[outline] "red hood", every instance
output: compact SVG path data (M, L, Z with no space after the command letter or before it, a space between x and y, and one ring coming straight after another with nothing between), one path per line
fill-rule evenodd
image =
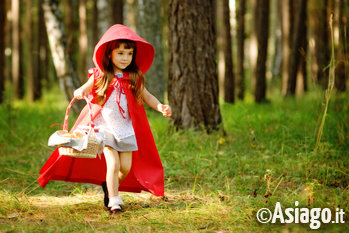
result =
M105 45L109 42L115 40L122 39L126 39L131 40L136 42L137 49L136 58L136 64L144 75L150 67L153 61L154 57L154 49L152 45L139 36L128 27L120 24L117 24L110 27L104 34L95 47L93 57L93 61L96 67L101 71L103 71L102 64L102 59L105 49Z

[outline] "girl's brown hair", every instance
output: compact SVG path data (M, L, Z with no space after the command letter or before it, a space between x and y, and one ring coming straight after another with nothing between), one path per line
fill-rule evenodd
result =
M128 67L123 70L129 73L130 81L130 87L134 96L135 96L138 102L140 101L142 92L144 88L144 77L142 73L137 66L135 60L136 55L137 51L136 46L136 42L129 40L123 39L115 40L110 42L106 44L105 52L102 59L103 77L97 80L95 84L96 93L97 95L96 102L100 104L104 103L106 99L106 91L108 88L110 83L114 77L114 65L111 58L111 54L113 50L119 48L122 43L125 49L133 49L133 55L131 63Z

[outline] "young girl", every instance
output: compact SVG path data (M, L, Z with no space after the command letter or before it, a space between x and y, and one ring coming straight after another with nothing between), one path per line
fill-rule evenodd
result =
M118 213L121 209L123 202L119 196L119 190L135 192L145 190L162 197L164 191L163 182L163 169L149 126L142 102L143 101L152 108L160 112L166 117L172 116L170 106L161 104L144 86L144 74L151 66L154 56L154 48L125 25L114 25L105 33L97 44L94 51L93 60L96 67L89 70L89 80L81 87L74 92L74 97L81 98L89 93L93 104L93 119L95 126L99 128L104 135L103 142L105 146L103 152L102 159L80 159L59 155L57 150L53 153L40 172L39 182L44 188L50 179L78 182L85 182L102 185L106 181L106 192L109 197L107 203L111 213ZM82 111L72 130L79 125L85 125L90 121L87 106Z

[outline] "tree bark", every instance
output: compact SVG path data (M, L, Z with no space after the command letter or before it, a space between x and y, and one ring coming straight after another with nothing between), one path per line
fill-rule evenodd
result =
M286 0L282 5L282 17L281 21L282 21L281 27L282 31L282 80L282 92L283 96L286 96L287 90L287 84L289 77L288 69L290 56L291 38L291 33L293 26L292 14L291 10L292 8L291 1L293 0Z
M224 98L225 102L230 103L234 103L235 90L235 84L233 68L232 45L231 29L230 22L230 15L229 0L224 0L223 5L223 15L224 37L223 41L224 49L225 70L224 83Z
M258 19L257 1L259 0L251 0L250 3L251 12L253 12L253 15L251 20L252 22L252 26L250 31L249 48L249 59L250 65L249 69L250 73L250 80L251 92L253 93L255 92L256 82L255 77L258 51L257 30L259 17Z
M29 63L27 68L28 86L28 90L30 102L35 100L35 78L38 77L34 73L34 67L36 67L35 61L36 63L36 61L33 56L35 54L34 47L33 31L32 16L32 8L33 8L32 4L32 0L27 0L26 3L27 12L26 24L27 22L26 29L26 36L28 40L29 46L29 57L32 59L29 59L28 63Z
M281 77L282 67L282 25L281 27L282 21L282 5L286 3L285 2L276 0L272 3L275 5L276 9L275 32L274 31L275 43L274 41L275 47L273 59L272 66L272 75L273 79L278 79Z
M309 23L310 39L312 48L311 59L311 71L314 78L315 82L319 83L323 88L327 88L328 80L328 74L329 69L325 68L329 65L330 58L329 37L329 29L327 19L327 0L309 0L309 15L312 15L309 19Z
M109 18L110 19L108 12L109 14L109 11L110 13L109 8L108 0L95 0L97 1L98 17L98 39L107 31L110 26Z
M237 55L238 53L237 60L237 68L236 83L237 97L241 100L245 99L244 98L245 87L244 68L244 51L245 29L245 19L244 19L246 11L246 4L245 0L238 0L236 1L237 17Z
M114 1L110 1L110 6L111 4L110 11L111 9L111 14L110 14L112 18L111 20L111 24L123 24L123 7L124 5L123 0L112 0Z
M0 36L0 104L4 102L5 78L5 38L4 36ZM0 33L1 35L5 35L6 29L6 1L0 1Z
M39 14L38 18L39 22L38 34L39 52L39 56L36 58L38 59L37 64L40 64L38 68L38 76L41 81L45 80L46 82L46 86L49 81L48 75L49 57L49 53L47 43L48 43L47 39L47 35L45 25L44 15L43 8L41 7L43 3L43 0L39 0L38 5L39 3L38 9L39 7ZM41 83L40 81L40 85L42 85Z
M289 95L295 96L298 69L301 59L301 55L300 51L302 50L302 44L304 39L305 33L305 26L306 18L305 20L306 12L306 0L296 0L295 15L295 25L291 39L292 39L292 46L290 50L290 58L288 66L288 75L289 73L287 84L287 88L286 95L291 96ZM304 52L304 47L303 50Z
M98 10L97 1L93 1L93 6L92 23L91 21L92 27L92 43L94 47L97 44L100 37L100 34L98 26L99 11Z
M46 29L47 31L52 56L57 76L58 76L61 90L65 93L67 100L69 101L73 98L73 94L74 90L78 88L81 84L77 74L73 68L69 54L65 54L66 48L66 38L63 23L59 9L57 0L44 0L43 5ZM83 103L74 104L73 108L75 112L78 112L82 109Z
M308 90L308 83L307 85L308 79L307 64L308 44L308 31L306 22L308 21L307 18L308 18L307 9L308 0L304 0L305 8L301 14L301 18L303 18L304 22L304 23L300 25L301 37L300 41L301 40L299 52L300 60L298 66L297 79L296 90L296 94L302 94Z
M208 132L219 127L221 122L221 117L218 99L218 87L216 57L216 36L214 23L213 0L204 1L194 0L170 0L169 7L169 77L168 88L169 102L173 109L173 123L178 128L199 128L204 127Z
M349 4L341 0L336 0L336 11L338 16L337 23L338 33L339 31L338 39L336 60L337 62L335 70L335 86L338 92L346 92L346 84L348 75L349 59L348 44L346 44L348 40L346 33L347 33L346 29L348 22L348 17L345 13L346 4Z
M82 71L78 68L81 62L80 59L81 58L80 53L80 34L79 36L80 28L80 13L79 9L80 1L69 0L65 0L63 1L65 13L64 21L64 25L66 29L66 38L67 43L66 48L66 53L71 55L71 60L73 68L74 66L78 71ZM79 72L78 74L81 81L83 80L82 77Z
M84 0L80 0L79 3L79 26L80 30L79 45L79 76L81 81L84 82L86 81L88 76L87 69L87 52L88 40L87 36L86 15L86 1Z
M21 69L22 68L20 59L21 53L21 43L20 39L21 35L20 24L20 1L18 0L13 0L12 3L12 79L14 87L15 96L18 100L19 99L23 98L24 94L24 85Z
M162 26L160 14L160 2L157 0L137 0L136 3L137 12L136 17L136 23L137 33L154 46L155 52L155 57L152 65L146 75L145 83L148 90L161 101L165 100L164 99L165 86L164 71L164 59L162 41Z
M257 30L258 52L256 70L255 76L256 78L255 97L255 101L258 103L262 102L266 100L266 67L267 53L269 29L269 7L270 3L269 0L257 0L257 8L258 12L257 15L258 19Z

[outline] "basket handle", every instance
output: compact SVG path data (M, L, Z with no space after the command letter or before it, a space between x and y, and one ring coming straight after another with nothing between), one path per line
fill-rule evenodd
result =
M74 97L69 104L66 111L64 122L62 129L68 131L68 125L69 113L71 108L73 104L77 98L78 97ZM88 98L84 95L83 96L88 106L90 118L90 122L89 125L93 128L94 128L94 124L92 120L92 108L91 103Z

